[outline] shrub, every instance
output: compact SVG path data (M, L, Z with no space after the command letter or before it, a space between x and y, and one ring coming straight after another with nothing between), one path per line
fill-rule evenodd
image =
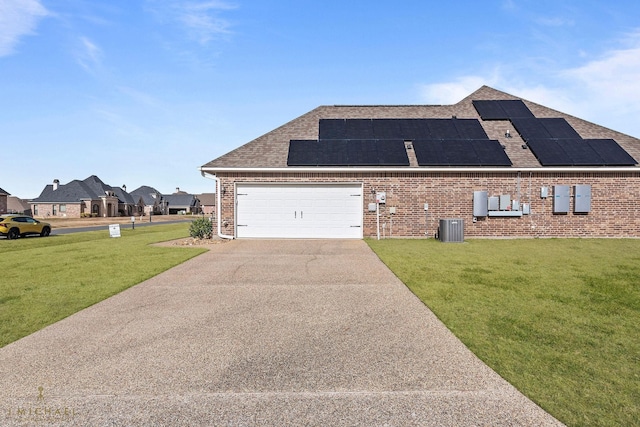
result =
M212 238L213 229L212 222L207 218L199 218L192 221L189 231L191 237L196 238Z

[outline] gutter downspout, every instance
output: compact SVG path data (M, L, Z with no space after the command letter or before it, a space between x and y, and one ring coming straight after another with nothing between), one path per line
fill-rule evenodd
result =
M218 237L225 239L234 239L234 236L222 234L221 229L221 192L220 190L221 186L220 179L215 175L208 174L201 170L201 174L203 177L215 180L216 184L216 205L217 233Z

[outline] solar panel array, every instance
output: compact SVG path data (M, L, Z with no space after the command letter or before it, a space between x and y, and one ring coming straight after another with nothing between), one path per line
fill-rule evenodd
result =
M409 161L403 140L387 140L356 139L352 140L333 140L329 142L313 140L290 140L287 164L291 166L409 166Z
M512 164L510 160L497 140L482 139L459 139L455 140L414 140L413 145L419 166L511 166Z
M546 139L550 138L557 139L582 139L579 135L564 118L515 118L510 121L525 141L532 139Z
M410 140L421 139L488 139L486 133L477 119L455 119L450 119L319 119L319 140L332 140L373 139L377 140L394 139Z
M420 166L510 166L511 163L498 141L490 140L477 119L319 119L319 140L290 140L287 165L292 166L406 166L410 164L404 141L412 141L415 148L417 161Z
M509 120L515 118L534 118L533 114L522 100L475 100L471 102L482 119L483 120Z
M531 150L543 166L632 166L637 164L634 158L629 155L617 142L612 139L531 139L526 142Z
M636 160L632 157L615 141L611 139L598 139L588 140L582 139L576 130L563 118L536 118L524 103L520 100L473 100L473 105L483 120L509 120L515 129L527 144L542 166L632 166L637 164Z
M318 140L290 140L287 162L288 166L410 166L405 141L411 141L419 166L512 166L511 162L499 140L490 140L478 119L452 119L320 119ZM563 118L536 118L522 100L473 100L473 105L483 120L509 120L539 161L542 166L632 166L638 163L613 139L582 139L573 127Z

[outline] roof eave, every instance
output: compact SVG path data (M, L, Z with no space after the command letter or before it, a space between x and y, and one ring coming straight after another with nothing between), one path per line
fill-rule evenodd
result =
M199 170L204 174L248 172L259 173L355 173L390 172L410 173L419 172L439 172L470 173L521 172L539 172L543 173L552 172L585 172L589 173L606 172L640 172L640 167L634 167L630 166L626 167L515 167L510 167L386 167L382 168L378 167L290 167L268 168L244 167L201 167Z

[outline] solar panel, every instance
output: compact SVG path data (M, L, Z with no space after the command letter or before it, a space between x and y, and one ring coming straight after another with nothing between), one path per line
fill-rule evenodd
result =
M558 145L567 155L571 160L573 166L598 166L604 164L602 159L597 152L581 139L557 139L556 141Z
M400 139L401 140L376 140L378 157L378 165L383 166L409 166L410 164L406 149L404 144L404 140Z
M320 142L318 145L318 166L349 166L348 151L348 140L332 140L325 143Z
M515 118L510 120L514 127L524 140L527 141L531 139L546 139L551 138L551 134L547 130L543 124L540 119L534 118Z
M419 166L448 166L448 161L445 155L443 147L443 140L425 140L419 139L413 141L413 147Z
M588 139L583 141L590 146L602 159L604 165L613 166L635 166L638 162L621 147L617 142L612 139Z
M346 122L346 132L345 139L375 139L374 135L373 124L371 119L347 119Z
M512 163L502 147L499 141L495 140L471 140L470 144L476 153L480 166L512 166Z
M558 144L558 140L548 139L534 139L527 141L527 144L542 166L568 166L573 165L573 161L569 156Z
M473 100L472 103L482 120L508 120L514 118L534 118L533 114L522 100Z
M346 139L346 119L319 119L319 140L328 139Z
M289 144L289 149L287 161L288 166L318 166L318 141L312 140L291 140Z
M349 165L354 166L378 166L380 163L378 149L378 141L374 140L349 140L347 147L347 156Z
M452 166L479 166L480 164L478 157L471 145L471 140L443 140L443 149L449 165Z
M427 119L427 123L432 139L459 139L460 136L452 119Z
M453 119L453 122L461 138L466 139L489 139L486 133L477 119Z
M539 120L553 139L581 139L580 135L576 132L574 128L563 118L540 118Z
M379 140L394 139L403 139L403 133L400 119L374 119L372 121L374 137Z
M494 100L473 100L472 103L474 107L482 119L483 120L507 120L509 118L498 102Z
M290 140L287 163L288 166L409 166L409 161L404 143L402 139L390 140L331 140L327 142L312 140Z
M633 166L637 164L634 158L632 157L612 139L597 139L587 140L578 138L576 139L534 139L527 142L528 146L539 161L542 166Z
M320 140L365 139L387 140L392 139L414 140L419 139L488 139L486 133L477 119L321 119L319 129Z
M535 117L529 109L522 100L500 100L497 101L500 106L504 111L509 119L514 118L531 118Z
M420 166L510 166L513 165L497 140L482 139L450 140L415 140L413 144L417 160Z
M431 139L431 133L428 126L426 119L401 119L400 123L402 131L402 138L406 140L427 139Z

